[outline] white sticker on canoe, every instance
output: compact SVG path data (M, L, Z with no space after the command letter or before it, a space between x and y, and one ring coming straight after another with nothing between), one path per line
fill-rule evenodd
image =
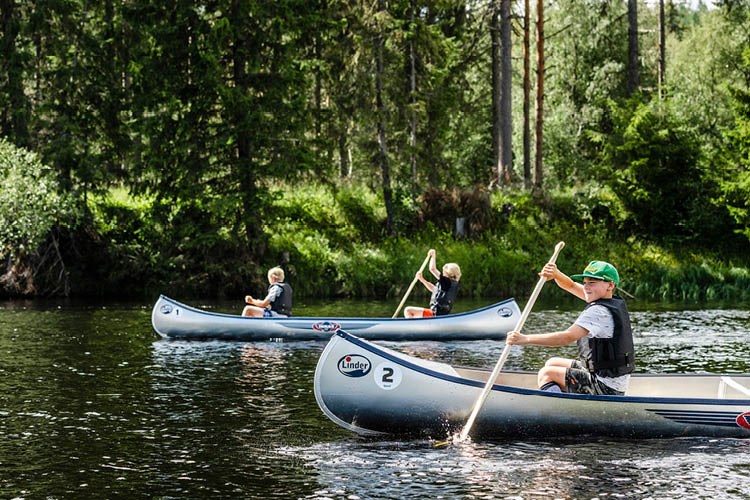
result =
M371 362L364 356L356 354L349 354L342 357L338 362L338 369L343 375L356 378L365 376L370 372Z
M374 371L374 380L379 387L384 390L390 390L394 389L400 385L402 378L402 373L400 367L390 362L385 361L379 364Z

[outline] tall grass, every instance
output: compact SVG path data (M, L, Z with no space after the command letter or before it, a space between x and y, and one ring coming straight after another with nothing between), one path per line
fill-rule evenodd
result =
M611 261L620 271L623 290L642 300L695 301L750 301L750 255L738 252L730 259L709 248L666 247L631 236L623 227L624 214L610 192L600 188L573 189L536 199L526 192L430 192L428 196L397 205L400 237L385 234L385 212L382 199L364 186L309 184L301 186L280 185L272 187L273 215L262 223L270 242L263 262L255 262L230 228L216 227L211 220L187 227L166 227L152 216L149 200L134 199L122 191L91 202L95 222L92 240L98 273L82 273L84 285L100 291L128 289L135 293L174 293L180 296L238 296L248 292L258 296L265 290L267 268L278 265L284 267L297 297L394 299L402 297L431 247L436 250L438 268L448 262L457 262L462 270L460 298L499 300L510 297L527 298L537 280L537 274L552 253L557 241L567 243L558 260L558 267L568 274L578 273L592 259ZM468 206L469 234L460 238L453 234L456 216L465 216ZM411 297L427 302L429 292L418 283ZM170 244L167 257L158 252ZM432 280L427 268L424 276Z
M728 263L706 251L672 250L622 234L617 227L618 214L610 193L601 191L557 193L546 200L544 210L527 194L492 194L493 229L467 239L460 239L428 222L419 227L411 237L388 237L383 234L384 214L381 200L367 191L354 187L340 187L334 190L320 185L304 189L277 193L284 216L268 224L273 254L287 252L290 256L288 265L296 293L305 296L380 298L400 297L406 290L430 248L436 249L438 266L455 261L462 269L461 296L488 298L527 297L537 279L537 273L548 259L558 241L565 240L566 246L558 260L559 267L568 274L578 273L591 260L607 260L620 269L623 290L643 300L700 301L750 299L750 273L747 262ZM414 290L415 297L428 297L428 292L419 284ZM424 220L419 213L413 213L414 220Z

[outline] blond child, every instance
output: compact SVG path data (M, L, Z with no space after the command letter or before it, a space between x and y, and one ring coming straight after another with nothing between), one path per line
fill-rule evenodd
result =
M429 308L424 308L411 306L405 308L404 312L405 318L417 318L438 316L449 314L457 296L459 288L459 283L461 276L461 270L457 263L448 263L444 265L441 272L438 271L436 264L436 253L434 249L428 251L430 271L438 281L434 284L424 279L421 272L417 272L415 276L426 288L432 292Z
M263 317L286 317L291 316L292 302L292 290L289 284L284 282L285 276L283 269L279 267L274 267L268 271L267 277L269 282L268 292L264 299L257 299L248 294L244 299L247 304L243 310L242 316Z

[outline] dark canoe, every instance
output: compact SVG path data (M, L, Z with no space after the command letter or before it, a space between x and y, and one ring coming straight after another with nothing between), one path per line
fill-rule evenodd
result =
M536 373L507 371L500 373L473 425L470 436L491 439L545 439L551 437L591 435L632 439L692 436L750 438L750 375L677 374L633 375L626 396L596 396L542 392L537 389ZM319 358L314 377L314 394L323 413L335 423L353 432L371 436L405 435L442 440L461 430L490 375L492 370L458 367L413 357L360 339L344 331L337 331Z
M284 318L255 318L211 312L188 306L162 295L152 308L152 326L162 337L184 339L273 340L328 340L332 333L340 329L355 332L361 337L371 340L502 340L515 325L522 314L513 298L473 311L430 318L407 319L401 318L298 317Z

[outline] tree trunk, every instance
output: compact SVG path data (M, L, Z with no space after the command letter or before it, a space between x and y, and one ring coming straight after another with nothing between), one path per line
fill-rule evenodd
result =
M413 32L408 45L410 68L409 66L410 76L409 82L410 86L409 102L410 106L410 119L409 148L412 183L414 193L416 193L418 188L417 169L416 139L417 129L417 119L415 107L415 98L417 90L416 83L416 57ZM410 18L412 29L415 25L415 6L413 0L410 6Z
M523 62L524 66L523 81L523 156L524 188L531 189L531 162L530 157L531 153L530 112L530 0L524 0L523 49Z
M627 93L631 94L637 90L640 84L639 52L638 29L637 0L628 0L628 38Z
M0 87L0 101L4 101L0 118L0 134L10 138L17 146L29 146L29 136L27 114L28 107L26 98L24 94L24 78L23 57L18 51L16 46L20 23L16 16L21 15L16 7L16 0L0 0L0 74L4 75L4 86Z
M492 107L492 135L493 157L494 168L498 186L502 186L504 179L501 148L502 113L501 108L502 83L501 66L500 29L499 25L500 11L499 2L503 0L496 0L491 3L491 14L490 29L492 52L491 50L492 97L491 101Z
M322 156L321 148L323 143L322 131L323 119L322 90L322 77L319 64L315 66L314 73L314 89L315 111L315 142L317 143L316 154L317 159L320 163ZM316 31L314 35L314 53L315 60L319 61L322 59L321 54L321 48L320 31Z
M244 99L238 99L233 105L233 125L236 138L236 168L242 200L242 218L245 224L245 233L256 261L260 261L265 253L265 243L259 221L263 216L263 211L259 208L256 176L252 163L250 141L247 131L243 125L243 121L248 111ZM242 20L245 14L242 0L235 0L232 4L233 21L237 23L238 27L235 31L232 49L232 59L234 84L239 93L247 89L247 75L246 71L247 55L244 40Z
M663 96L663 88L666 62L665 47L665 9L664 0L659 0L659 53L658 76L658 91L659 99L661 100Z
M378 158L381 170L383 194L386 211L386 232L390 235L394 235L394 221L392 193L390 174L390 167L388 158L386 134L385 115L385 108L383 100L384 49L385 43L383 32L383 28L378 28L379 31L376 37L376 70L375 74L376 92L376 109L378 141ZM383 0L379 0L378 5L381 10L385 9Z
M501 68L500 126L501 127L499 148L501 161L502 183L508 187L512 181L512 84L511 21L511 0L501 0L500 13Z
M510 185L512 180L512 136L511 75L512 71L511 54L510 0L496 0L492 5L491 39L492 43L492 75L493 137L493 152L499 186L504 186Z
M349 127L348 122L339 133L338 138L339 164L339 175L341 179L349 178L352 172L351 167L351 152L349 146Z
M544 118L543 113L544 105L544 78L545 70L544 47L544 0L537 0L536 25L537 57L537 70L536 101L536 125L535 141L536 145L535 158L535 167L534 190L540 192L543 185L543 128Z

